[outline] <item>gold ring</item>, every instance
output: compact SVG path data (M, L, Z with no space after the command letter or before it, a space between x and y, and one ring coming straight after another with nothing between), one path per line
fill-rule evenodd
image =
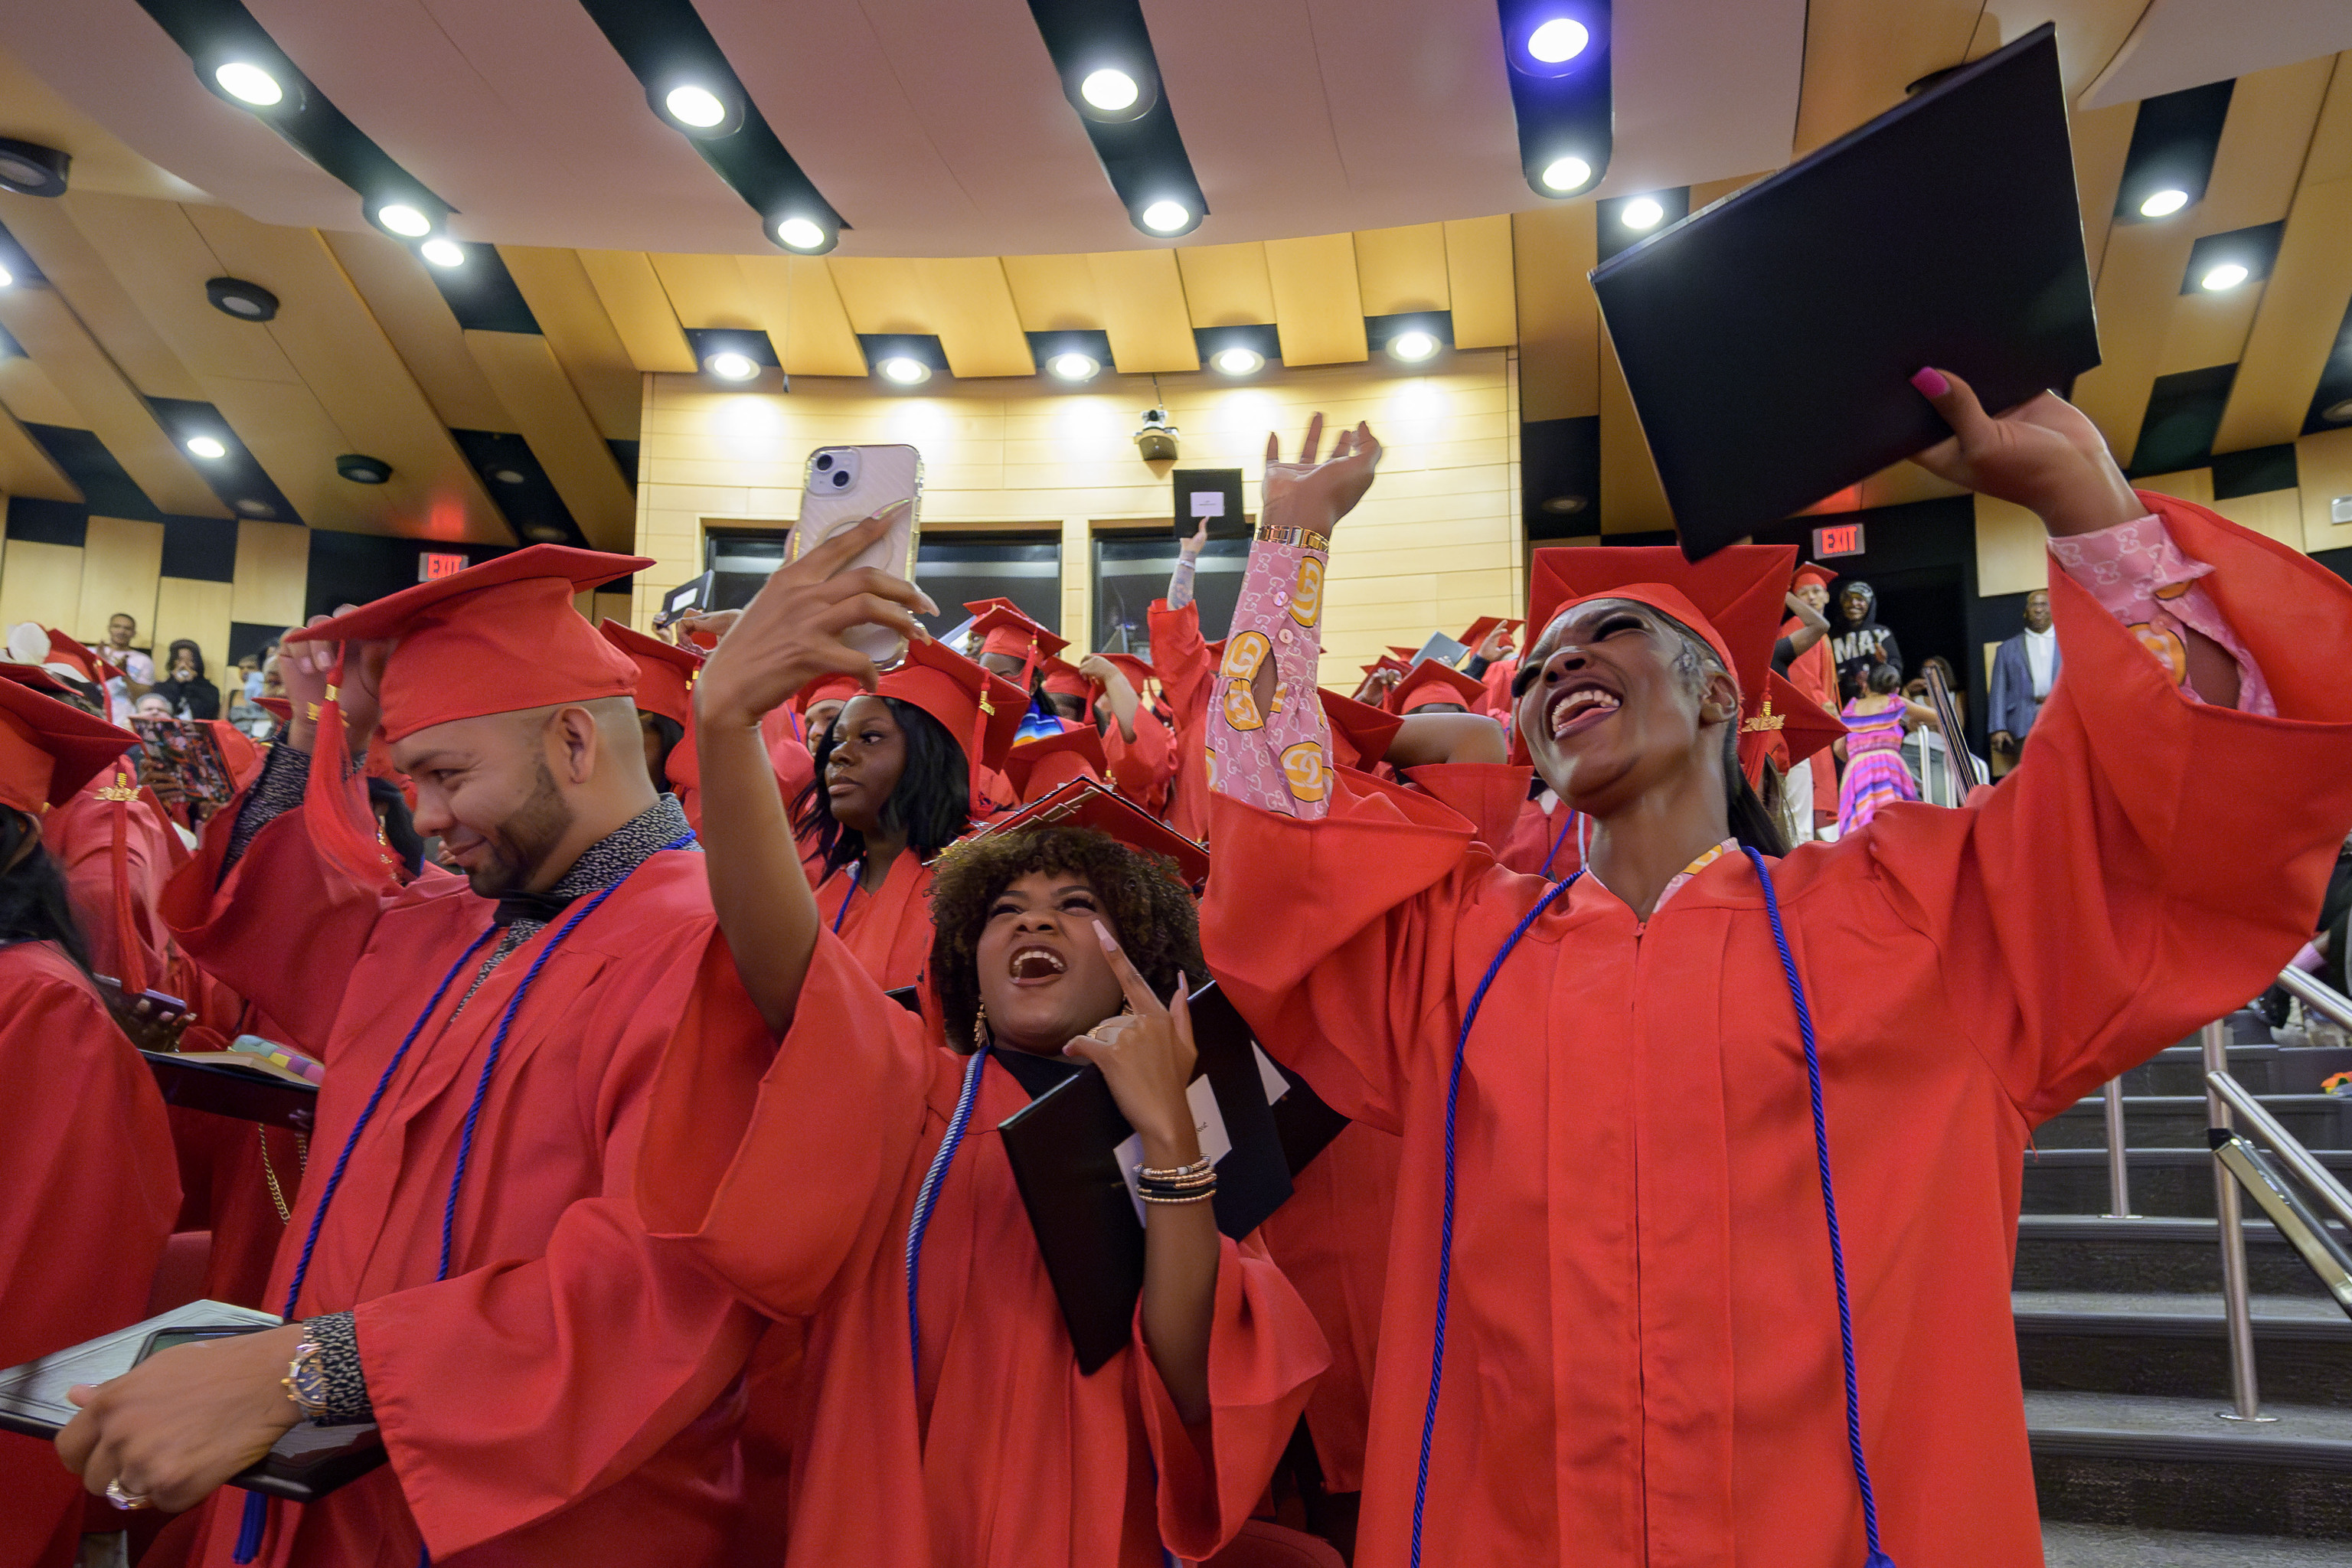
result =
M147 1495L131 1493L124 1489L119 1477L107 1484L104 1494L108 1501L116 1509L126 1511L143 1510L152 1506L151 1499Z

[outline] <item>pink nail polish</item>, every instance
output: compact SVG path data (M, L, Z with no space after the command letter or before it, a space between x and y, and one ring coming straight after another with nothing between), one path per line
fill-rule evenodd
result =
M1924 395L1933 398L1945 395L1950 389L1948 381L1941 373L1932 367L1923 367L1911 379L1911 384Z

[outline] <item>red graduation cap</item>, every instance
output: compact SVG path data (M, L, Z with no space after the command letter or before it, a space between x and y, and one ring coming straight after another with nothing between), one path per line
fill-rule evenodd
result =
M0 664L0 803L37 818L52 805L68 800L103 768L138 742L136 734L113 726L58 699L67 689L45 670L26 665Z
M418 731L458 720L631 694L637 682L637 667L593 628L573 605L573 595L656 563L646 559L541 543L398 592L328 620L288 634L286 642L397 639L383 672L380 723L388 742L395 742Z
M1417 657L1420 651L1419 647L1388 645L1387 653L1398 658L1409 661Z
M1093 693L1092 683L1076 667L1057 658L1047 657L1039 666L1043 672L1043 689L1049 694L1064 695L1090 700Z
M79 671L82 679L94 685L102 684L108 672L102 670L98 658L87 647L55 627L46 628L50 642L51 657L47 662L68 664Z
M1795 569L1791 584L1791 591L1805 584L1809 581L1820 583L1825 589L1839 575L1832 570L1817 563L1807 562L1801 564Z
M633 661L638 673L635 699L640 710L666 717L690 730L693 718L689 687L703 660L693 652L637 632L616 620L608 618L597 627L602 636Z
M1409 714L1420 708L1439 702L1456 702L1466 710L1486 695L1481 682L1433 658L1416 664L1388 696L1387 702L1397 714Z
M1038 664L1046 657L1057 655L1069 646L1068 641L1043 626L1006 598L993 598L967 604L962 606L975 617L970 631L981 639L978 656L997 655L1022 659L1024 666L1020 684L1026 693Z
M1089 723L1076 728L1013 745L1007 753L1002 770L1022 801L1033 801L1066 784L1087 777L1101 783L1107 765L1100 737Z
M845 702L865 690L856 678L848 675L828 674L809 682L791 700L796 711L805 715L809 708L819 702L830 700Z
M1519 619L1492 616L1480 616L1457 638L1474 656L1488 637L1497 631L1516 628L1523 624Z
M280 727L291 722L292 711L290 700L283 698L263 697L253 700L255 704L269 713Z
M1141 658L1127 653L1103 653L1098 656L1119 669L1139 699L1145 695L1147 680L1158 679L1156 669ZM1219 663L1223 659L1220 649Z
M1763 761L1769 755L1786 770L1806 760L1848 732L1842 718L1826 710L1777 672L1769 674L1766 697L1754 714L1743 719L1740 752L1743 769L1752 785L1760 780Z
M983 773L1002 770L1029 702L1027 692L936 641L912 638L902 663L879 679L877 694L910 703L941 723L967 757L975 814L986 809L982 783Z
M1331 731L1331 764L1368 771L1381 763L1402 722L1399 715L1320 688L1318 694Z
M1066 826L1094 828L1135 849L1173 858L1180 877L1187 885L1197 888L1210 874L1210 857L1206 847L1179 833L1098 780L1078 778L973 832L941 852L941 859L979 839L1034 827Z

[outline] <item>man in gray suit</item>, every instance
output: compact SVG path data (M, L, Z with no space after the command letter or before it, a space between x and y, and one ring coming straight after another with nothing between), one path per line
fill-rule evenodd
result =
M2028 734L2060 673L2061 659L2053 626L2051 602L2047 590L2034 590L2027 595L2024 607L2025 631L1999 645L1992 668L1989 739L1993 751L2013 758L2021 752Z

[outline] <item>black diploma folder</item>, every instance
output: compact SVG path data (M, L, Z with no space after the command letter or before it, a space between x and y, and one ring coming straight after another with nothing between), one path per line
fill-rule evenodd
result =
M229 1063L191 1060L168 1053L142 1050L166 1103L248 1121L283 1127L307 1136L314 1128L318 1095L317 1086L295 1082L282 1076Z
M198 1300L109 1334L0 1372L0 1428L50 1441L78 1410L65 1396L74 1384L101 1383L128 1372L154 1352L184 1342L278 1327L282 1320L267 1313L218 1301ZM375 1424L321 1426L302 1422L288 1431L261 1460L228 1481L231 1486L302 1502L315 1500L382 1464L387 1456Z
M1115 1151L1132 1132L1097 1068L1006 1051L997 1057L1035 1098L1000 1125L1000 1134L1083 1373L1093 1373L1129 1342L1132 1320L1144 1279L1145 1237ZM1232 1149L1217 1163L1218 1188L1213 1202L1218 1228L1236 1239L1255 1229L1291 1195L1291 1169L1249 1028L1213 984L1189 999L1200 1074L1208 1079Z
M2099 353L2053 27L2045 24L1999 51L1964 67L1853 132L1612 258L1590 275L1686 554L1697 560L1946 437L1950 431L1907 379L1924 365L1957 371L1996 414L2097 365Z

